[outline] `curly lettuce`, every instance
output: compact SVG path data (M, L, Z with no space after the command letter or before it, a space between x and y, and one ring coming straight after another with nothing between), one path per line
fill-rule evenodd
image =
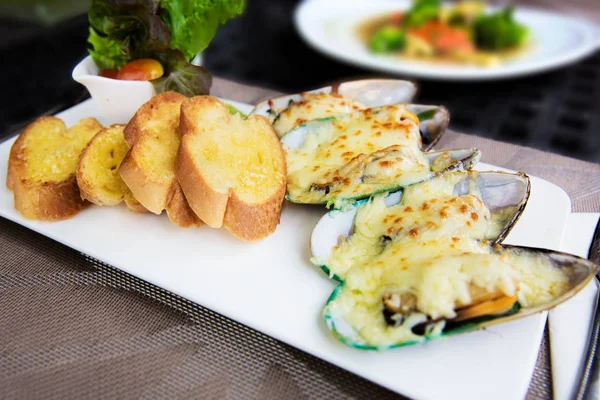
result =
M132 60L147 57L152 58L153 53L170 48L171 39L169 29L159 16L159 0L93 0L88 13L88 18L90 25L90 36L87 41L91 44L90 53L99 68L117 68Z
M107 68L116 69L126 64L129 60L128 50L123 42L118 40L110 39L108 37L99 35L94 28L90 27L88 41L91 46L89 52L98 67L102 69Z
M160 5L162 9L161 17L169 28L171 35L171 48L181 50L189 61L197 54L202 52L208 45L213 38L219 25L242 13L244 8L244 0L162 0Z
M87 16L90 24L89 52L99 69L118 68L133 60L143 58L150 58L160 61L165 71L164 76L152 81L158 93L171 90L188 96L208 94L212 83L212 77L205 68L193 65L189 61L198 53L205 49L214 36L218 25L243 12L244 0L93 0Z

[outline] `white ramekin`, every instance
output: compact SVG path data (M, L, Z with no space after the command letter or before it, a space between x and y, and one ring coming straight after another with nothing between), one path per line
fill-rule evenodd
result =
M130 81L120 80L102 77L98 75L99 69L89 55L73 68L72 76L74 80L84 85L97 105L106 122L110 124L115 123L127 123L141 105L147 101L156 94L154 87L149 81ZM196 65L201 65L201 55L199 54L191 62Z

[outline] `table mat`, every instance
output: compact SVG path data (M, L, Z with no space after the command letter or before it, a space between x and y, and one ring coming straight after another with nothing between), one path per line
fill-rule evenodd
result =
M383 388L166 291L82 254L0 217L0 398L170 398L237 399L373 398L384 399L401 397ZM600 211L600 166L522 147L509 145L478 137L449 132L437 148L477 147L484 151L483 161L534 174L562 186L572 198L574 211ZM539 353L535 372L527 396L529 400L551 398L552 390L549 362L549 347L546 334ZM272 96L275 92L234 83L216 78L212 94L252 104Z

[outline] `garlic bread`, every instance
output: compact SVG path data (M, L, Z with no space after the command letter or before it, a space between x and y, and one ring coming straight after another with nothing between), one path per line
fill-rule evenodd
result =
M159 215L165 209L171 222L181 227L200 226L201 222L190 208L182 193L175 175L175 159L180 142L180 138L178 130L181 104L187 97L173 92L165 92L155 96L139 108L134 116L124 129L124 138L130 148L119 167L119 172L123 180L138 201L149 211Z
M261 239L273 232L279 222L282 204L286 188L286 170L285 157L280 141L268 120L261 116L251 116L244 120L239 114L231 115L223 102L211 96L197 96L183 102L181 109L180 132L182 136L176 163L177 178L192 209L207 225L216 228L224 226L237 237L249 241Z
M125 141L123 132L125 125L115 124L100 130L88 143L80 155L76 173L76 177L82 198L100 206L113 206L125 201L129 209L135 212L144 212L145 208L139 204L119 174L119 167L129 148Z
M15 208L26 218L52 221L72 217L88 204L81 196L76 180L75 172L80 153L89 141L103 126L94 118L84 118L73 126L67 129L63 121L55 117L44 116L39 118L24 129L11 148L8 164L7 187L13 191Z

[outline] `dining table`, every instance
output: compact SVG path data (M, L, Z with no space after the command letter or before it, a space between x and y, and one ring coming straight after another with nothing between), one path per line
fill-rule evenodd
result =
M364 379L163 289L27 229L6 219L0 218L0 398L195 398L210 399L231 398L282 399L322 398L391 399L399 395ZM476 147L483 152L483 162L530 174L554 183L566 191L572 201L572 213L600 213L600 165L526 147L449 130L437 145L438 148ZM254 104L279 94L279 92L215 77L211 94L223 98ZM535 370L530 382L527 399L552 398L552 377L550 365L550 345L546 329L539 351Z

